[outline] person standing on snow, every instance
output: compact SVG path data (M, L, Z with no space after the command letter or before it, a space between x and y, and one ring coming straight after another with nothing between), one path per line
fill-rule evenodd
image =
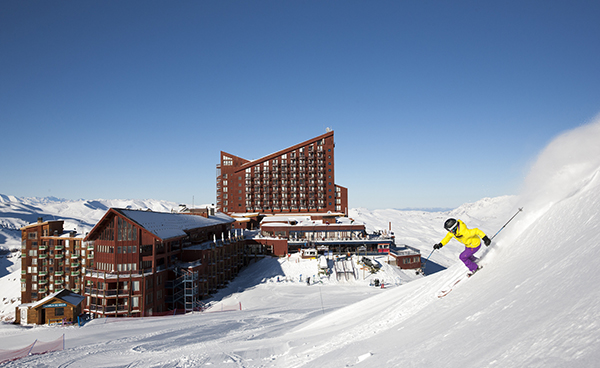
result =
M481 241L482 239L486 246L490 245L491 241L484 232L477 228L472 229L468 229L463 221L451 218L445 221L444 228L449 232L442 240L440 243L433 245L435 250L441 249L444 246L453 238L454 238L465 245L465 250L458 256L473 275L479 268L477 264L475 263L476 259L474 255L481 247Z

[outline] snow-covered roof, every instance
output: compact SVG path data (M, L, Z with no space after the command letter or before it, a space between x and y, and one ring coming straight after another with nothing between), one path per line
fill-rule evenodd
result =
M247 212L243 213L232 213L231 216L235 218L244 217L256 217L261 213L257 212Z
M123 209L113 209L135 222L161 239L167 239L180 236L185 236L187 230L234 222L234 219L222 213L218 212L208 218L201 216L177 213L173 213L146 211Z
M46 303L54 298L60 299L72 305L76 306L83 301L85 297L79 294L77 294L69 290L65 289L60 290L55 292L36 302L21 305L25 306L29 306L33 308Z
M290 219L286 217L276 216L278 217L265 217L261 222L261 224L268 223L290 223Z

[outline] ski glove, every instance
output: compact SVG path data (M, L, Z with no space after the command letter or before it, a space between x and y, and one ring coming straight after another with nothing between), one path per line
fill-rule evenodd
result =
M484 235L483 240L486 246L489 246L491 244L491 240L486 236L485 237Z
M437 250L442 248L444 246L440 243L438 243L433 246L434 250Z

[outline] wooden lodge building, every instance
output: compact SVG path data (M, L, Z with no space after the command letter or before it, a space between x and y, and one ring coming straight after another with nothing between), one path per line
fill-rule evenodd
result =
M200 301L235 277L244 263L244 239L230 236L231 224L235 221L230 217L221 213L182 214L111 208L85 238L87 246L94 249L94 263L89 265L85 278L84 295L86 299L85 311L95 317L146 316L159 314L177 309L189 311L199 307Z
M23 325L30 324L51 324L76 323L79 315L81 316L84 297L67 289L62 289L49 295L42 299L36 302L22 304L17 307L16 312L16 321Z

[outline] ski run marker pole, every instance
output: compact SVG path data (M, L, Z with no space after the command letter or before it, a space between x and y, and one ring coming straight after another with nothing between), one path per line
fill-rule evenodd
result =
M519 208L517 212L508 220L496 234L494 234L490 240L493 240L496 236L501 231L521 212L523 211L523 207Z

